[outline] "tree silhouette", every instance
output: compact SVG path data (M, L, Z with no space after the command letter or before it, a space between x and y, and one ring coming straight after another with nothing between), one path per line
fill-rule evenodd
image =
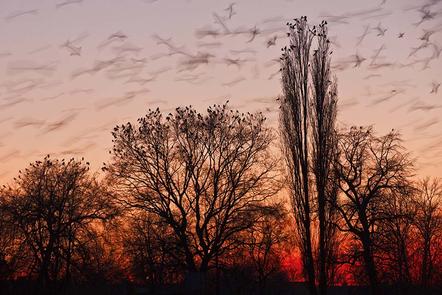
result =
M306 17L302 17L289 26L290 45L284 48L281 60L282 70L283 97L280 98L280 128L283 146L283 153L286 160L292 205L297 227L297 231L303 259L304 271L307 277L310 293L316 294L316 273L315 268L314 221L318 216L318 264L319 290L321 294L326 294L329 278L333 268L336 230L333 221L336 217L335 209L336 191L331 168L335 157L336 138L335 127L337 107L336 84L330 77L330 60L329 41L327 37L327 27L325 21L317 27L312 28L308 25ZM312 45L316 39L318 47L313 50Z
M416 207L413 200L416 192L414 188L411 187L399 194L389 194L387 198L383 198L383 210L384 218L379 221L378 228L376 235L375 247L380 258L378 261L379 267L382 272L381 280L387 283L396 285L405 293L407 289L412 284L412 273L411 268L412 260L411 253L412 249L415 245L414 230L413 224L416 216Z
M132 209L141 210L154 215L173 233L176 246L168 253L189 272L201 274L204 280L205 274L213 265L215 259L239 246L237 240L242 232L251 227L258 218L266 200L278 191L275 168L277 163L269 150L273 137L271 130L264 126L265 118L260 114L241 114L227 109L227 105L209 107L206 114L199 113L191 107L177 108L175 112L164 117L159 110L150 111L134 125L130 123L115 127L113 134L114 140L111 163L104 167L116 189L122 193L121 201Z
M7 213L6 208L6 201L3 195L0 194L0 281L8 279L11 274L18 265L15 263L17 259L19 254L14 244L14 229Z
M176 238L168 226L159 218L154 214L141 211L139 211L128 218L129 224L124 232L124 253L130 260L130 270L134 275L138 282L147 284L150 288L152 292L163 285L176 282L182 279L183 268L182 267L183 261L178 261L170 254L176 251L174 248L177 244Z
M418 192L415 201L417 211L414 221L420 240L419 246L422 254L420 272L420 282L423 287L427 287L432 280L434 272L434 263L437 257L437 251L441 244L442 240L442 216L441 212L442 208L441 202L442 198L442 185L440 179L434 178L436 179L425 178L418 183Z
M39 291L44 293L51 292L51 282L63 280L69 283L73 266L77 266L75 261L84 249L86 240L94 235L94 222L107 220L116 214L115 209L109 201L106 194L102 194L101 188L96 179L88 174L89 168L87 163L72 159L68 161L51 160L48 155L41 161L37 161L20 173L11 186L5 187L2 191L5 201L5 211L15 231L15 238L19 243L18 247L28 255L28 267L31 275L35 274L39 284Z
M260 219L250 228L246 230L243 236L243 240L245 255L251 260L252 268L255 273L256 280L258 284L258 294L266 294L267 282L270 277L278 273L281 269L281 261L283 253L283 247L288 244L289 237L287 229L288 219L282 204L275 204L275 205L264 208Z
M383 220L391 218L390 212L385 210L384 202L393 196L402 196L407 193L410 186L409 178L411 174L412 164L400 141L399 133L393 131L384 136L376 137L371 128L360 128L352 127L349 132L341 133L339 141L339 157L335 165L336 172L339 178L338 184L342 197L339 201L337 208L342 218L342 223L338 225L342 231L351 233L362 247L362 254L364 267L369 280L372 294L378 294L378 275L374 256L376 236L380 224Z

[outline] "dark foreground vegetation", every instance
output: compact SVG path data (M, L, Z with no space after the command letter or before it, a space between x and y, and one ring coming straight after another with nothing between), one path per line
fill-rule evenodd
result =
M399 133L393 130L385 135L377 135L371 127L337 128L337 83L330 70L330 55L326 22L314 28L308 25L306 17L289 24L289 43L281 56L282 94L278 101L280 108L279 133L269 127L262 113L245 114L229 109L227 104L209 107L204 114L191 107L181 107L166 116L158 110L151 110L136 122L114 127L110 160L99 175L89 172L89 163L81 159L60 160L47 157L31 164L0 190L0 294L421 294L440 294L442 285L442 182L438 179L418 178L411 157L402 145Z

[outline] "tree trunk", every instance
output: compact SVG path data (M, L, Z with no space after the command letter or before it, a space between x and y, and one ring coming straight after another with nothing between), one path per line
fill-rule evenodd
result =
M49 266L45 259L42 263L42 266L41 266L38 278L38 284L35 293L40 295L41 294L46 294L50 293L49 282Z
M367 276L368 276L370 287L370 291L372 295L376 295L379 294L378 291L378 284L377 273L374 261L372 250L371 239L370 241L369 233L364 233L363 235L363 239L362 243L363 247L363 252L364 264Z
M259 287L258 293L259 295L263 295L266 294L266 279L263 275L259 275L258 284L258 289Z
M424 246L422 258L421 275L421 283L423 287L427 287L429 279L430 273L429 267L430 255L430 243L428 238L424 238Z
M304 208L305 216L304 225L306 234L305 247L306 255L305 259L308 283L310 295L316 295L317 293L316 286L315 271L313 255L312 239L311 228L311 213L310 209L309 178L308 164L307 123L307 118L305 115L304 120L304 136L303 140L304 148L303 146L304 156L302 164L302 169L304 192L304 201L305 203ZM308 112L307 111L307 102L305 99L304 104L304 113Z
M39 270L38 283L38 287L36 291L37 294L43 294L48 293L49 287L49 268L52 255L53 241L51 237L48 243L42 254L42 260L41 265Z
M410 284L411 280L411 278L409 264L407 252L407 246L405 241L402 241L401 244L402 266L403 268L401 269L402 283L408 286Z
M325 196L323 193L319 193L318 196L319 218L319 276L319 293L322 295L327 295L327 274L326 263L327 259L325 235L326 230L325 211Z
M306 226L306 253L303 255L306 255L305 260L304 258L305 263L305 267L307 271L307 282L309 290L310 295L315 295L317 294L315 278L315 272L313 255L312 250L311 237L310 224L310 220L308 220L308 226Z

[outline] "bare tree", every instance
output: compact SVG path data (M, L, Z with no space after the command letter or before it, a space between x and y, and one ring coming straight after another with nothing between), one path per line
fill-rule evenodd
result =
M4 196L0 195L0 281L2 281L10 278L10 276L16 266L14 264L15 259L17 256L17 250L14 244L14 231L12 227L6 210L6 206Z
M416 199L417 214L414 220L420 239L421 253L420 282L423 287L428 287L429 283L432 281L434 268L434 262L436 258L435 249L439 247L442 240L442 184L440 179L436 178L435 179L425 178L419 182L418 188L418 192Z
M112 161L105 169L115 186L124 196L121 201L131 208L153 214L172 231L175 237L176 245L168 254L181 262L187 271L200 274L204 277L216 258L237 247L236 237L253 225L265 200L274 195L278 190L275 179L276 160L272 156L269 149L273 138L271 130L265 126L265 118L260 114L243 114L226 109L227 105L209 107L206 114L200 114L191 107L177 108L174 113L164 117L159 110L151 111L135 125L130 123L115 127L113 134L114 144Z
M29 263L30 269L37 277L42 292L47 292L50 282L63 279L69 281L75 255L83 247L84 237L94 232L94 222L107 220L115 214L114 208L109 202L106 195L101 193L99 184L94 177L89 175L89 169L88 164L81 161L70 160L66 162L62 160L51 160L48 155L41 161L37 161L21 172L12 185L6 187L1 191L6 201L5 210L10 222L15 231L15 238L20 244L20 249L28 253L31 259Z
M123 244L124 242L124 253L130 260L130 272L135 275L135 279L141 283L147 284L153 292L158 287L166 284L175 283L181 279L183 274L182 261L177 261L168 253L175 252L181 252L174 249L177 244L176 237L168 226L159 218L154 214L140 211L126 218L129 222L127 227L124 231Z
M317 48L314 52L311 67L312 85L313 99L311 107L311 120L313 137L312 146L312 156L313 172L315 176L317 204L317 213L319 221L319 243L318 247L319 273L319 290L321 294L326 294L328 283L333 280L334 274L334 262L336 255L336 230L335 223L337 216L335 207L337 196L337 188L333 172L333 163L336 155L335 150L337 146L337 138L335 128L337 109L337 83L332 81L330 70L330 54L329 41L327 36L328 32L326 22L322 22L318 27L317 36L318 44Z
M287 228L288 221L285 210L283 209L283 204L275 204L275 205L264 208L260 219L250 228L243 234L243 240L246 256L251 260L253 268L256 273L256 279L258 283L258 291L261 295L266 293L267 283L269 277L281 271L281 258L283 252L283 248L287 243L289 239Z
M411 174L412 164L403 147L398 133L393 131L384 136L376 137L373 133L372 128L360 128L352 127L349 132L341 133L339 141L339 157L335 164L336 172L339 177L338 185L342 196L339 200L337 208L342 218L342 223L338 224L341 231L350 232L362 247L362 255L364 267L370 283L372 294L377 294L378 288L378 277L374 254L377 231L382 220L391 218L390 213L385 210L384 202L393 196L400 196L405 194L410 186L409 178Z
M72 283L83 285L87 285L89 289L93 286L105 289L110 286L120 283L128 278L128 273L124 271L123 266L127 263L127 259L122 250L122 244L116 232L123 230L120 224L116 224L114 219L103 224L99 224L95 223L92 230L85 232L78 236L78 244L74 250L72 257L72 265L71 269ZM65 287L69 290L69 285Z
M289 24L290 46L283 49L284 53L281 59L282 71L283 96L280 100L280 128L283 145L283 149L288 169L288 176L291 192L291 198L303 260L304 269L311 294L316 294L316 277L314 254L315 250L314 239L314 221L317 215L319 220L318 229L319 238L318 247L319 290L321 294L326 294L327 290L329 274L333 272L333 251L336 232L333 220L336 216L335 211L336 194L331 167L335 157L336 137L335 129L337 100L336 82L332 82L330 71L330 60L329 41L327 37L327 27L325 21L318 27L310 28L305 17L295 20L295 24ZM317 39L317 48L313 50L312 44Z
M412 263L411 251L415 241L413 224L416 216L416 207L413 202L415 191L411 186L407 192L401 192L401 194L390 194L388 198L383 198L383 204L384 218L379 222L376 234L376 251L381 259L378 259L378 266L382 272L381 280L389 284L394 284L404 292L411 285L412 281L411 263Z

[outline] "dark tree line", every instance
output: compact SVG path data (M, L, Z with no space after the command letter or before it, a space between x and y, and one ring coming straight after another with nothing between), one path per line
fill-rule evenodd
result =
M104 164L101 175L89 171L89 163L82 159L59 160L48 157L31 164L0 190L0 292L7 294L73 294L86 293L119 294L137 286L144 286L149 293L232 294L285 294L295 287L289 281L289 269L297 268L309 294L326 294L341 283L369 287L371 294L435 292L442 286L442 180L416 177L412 159L402 143L400 134L393 130L384 135L377 135L371 127L337 128L337 83L330 69L331 55L326 22L311 27L304 16L289 25L289 46L284 48L281 60L282 94L278 101L280 108L279 136L282 152L278 152L275 132L268 125L262 113L243 113L229 109L228 104L211 106L203 113L192 107L181 107L166 115L157 110L149 110L145 116L132 123L116 126L113 131L113 146L109 162ZM287 267L288 254L298 251L301 265Z
M1 248L3 257L8 257L6 266L13 275L28 275L37 281L36 292L44 294L51 288L52 283L58 282L61 288L65 287L72 283L73 277L77 279L88 279L80 277L85 267L94 267L93 260L99 258L94 256L94 252L99 245L95 245L101 224L110 220L119 213L109 197L107 190L103 190L98 180L93 176L89 174L89 164L82 161L71 160L67 161L51 160L49 156L40 161L36 161L20 172L18 176L10 186L4 186L1 192L1 197L2 229L2 238L6 238L5 245ZM98 267L93 270L98 274L103 271Z
M411 170L411 163L401 144L397 133L391 132L384 136L380 137L373 136L371 128L352 128L349 132L343 135L339 141L340 147L340 154L335 166L339 189L342 193L342 199L338 204L337 209L342 220L337 226L343 231L349 231L362 247L361 252L364 266L373 293L378 293L378 276L375 261L375 243L378 235L383 233L381 224L386 221L390 222L401 216L400 212L388 206L390 202L402 203L405 197L411 193L411 185L409 181Z
M431 261L439 260L439 256L431 254L432 249L440 249L440 242L435 242L440 216L440 180L415 182L412 160L402 144L399 133L392 131L383 136L376 136L371 127L353 127L348 130L338 130L336 126L337 102L337 81L331 77L329 41L327 37L327 25L324 21L317 27L309 25L305 16L289 24L289 45L283 48L281 63L283 94L279 99L280 107L280 131L292 210L296 222L295 230L303 264L303 270L310 294L326 294L329 287L335 283L333 279L337 269L346 264L361 266L363 271L356 276L358 283L369 285L372 295L381 293L380 284L398 284L405 293L413 283L426 287L434 274ZM413 270L411 265L418 261L419 270ZM346 249L338 246L338 242L347 245Z
M159 110L151 111L137 122L115 127L111 161L103 167L104 177L89 173L89 163L79 160L53 160L48 157L31 164L9 185L2 188L0 196L2 233L0 243L2 280L27 280L34 285L33 289L37 294L72 292L78 285L125 279L138 284L146 284L153 291L165 285L183 282L190 291L209 293L219 290L222 281L234 280L234 270L247 269L247 279L263 290L272 276L282 276L281 263L283 248L288 237L287 218L283 204L275 198L281 186L277 159L271 150L274 137L272 129L266 126L262 113L244 114L228 109L227 104L208 108L206 113L200 113L191 107L177 108L173 114L163 116Z
M116 127L113 134L114 138L113 161L105 168L116 188L123 196L122 202L130 208L149 213L171 229L175 245L174 250L169 253L186 270L203 273L213 266L214 259L236 248L241 240L241 233L250 228L269 205L265 202L278 191L278 185L275 180L276 161L269 151L272 135L269 129L263 125L265 119L260 114L244 115L227 110L225 105L208 109L208 114L203 116L191 108L178 108L175 114L164 117L158 110L150 112L134 126L130 124Z

